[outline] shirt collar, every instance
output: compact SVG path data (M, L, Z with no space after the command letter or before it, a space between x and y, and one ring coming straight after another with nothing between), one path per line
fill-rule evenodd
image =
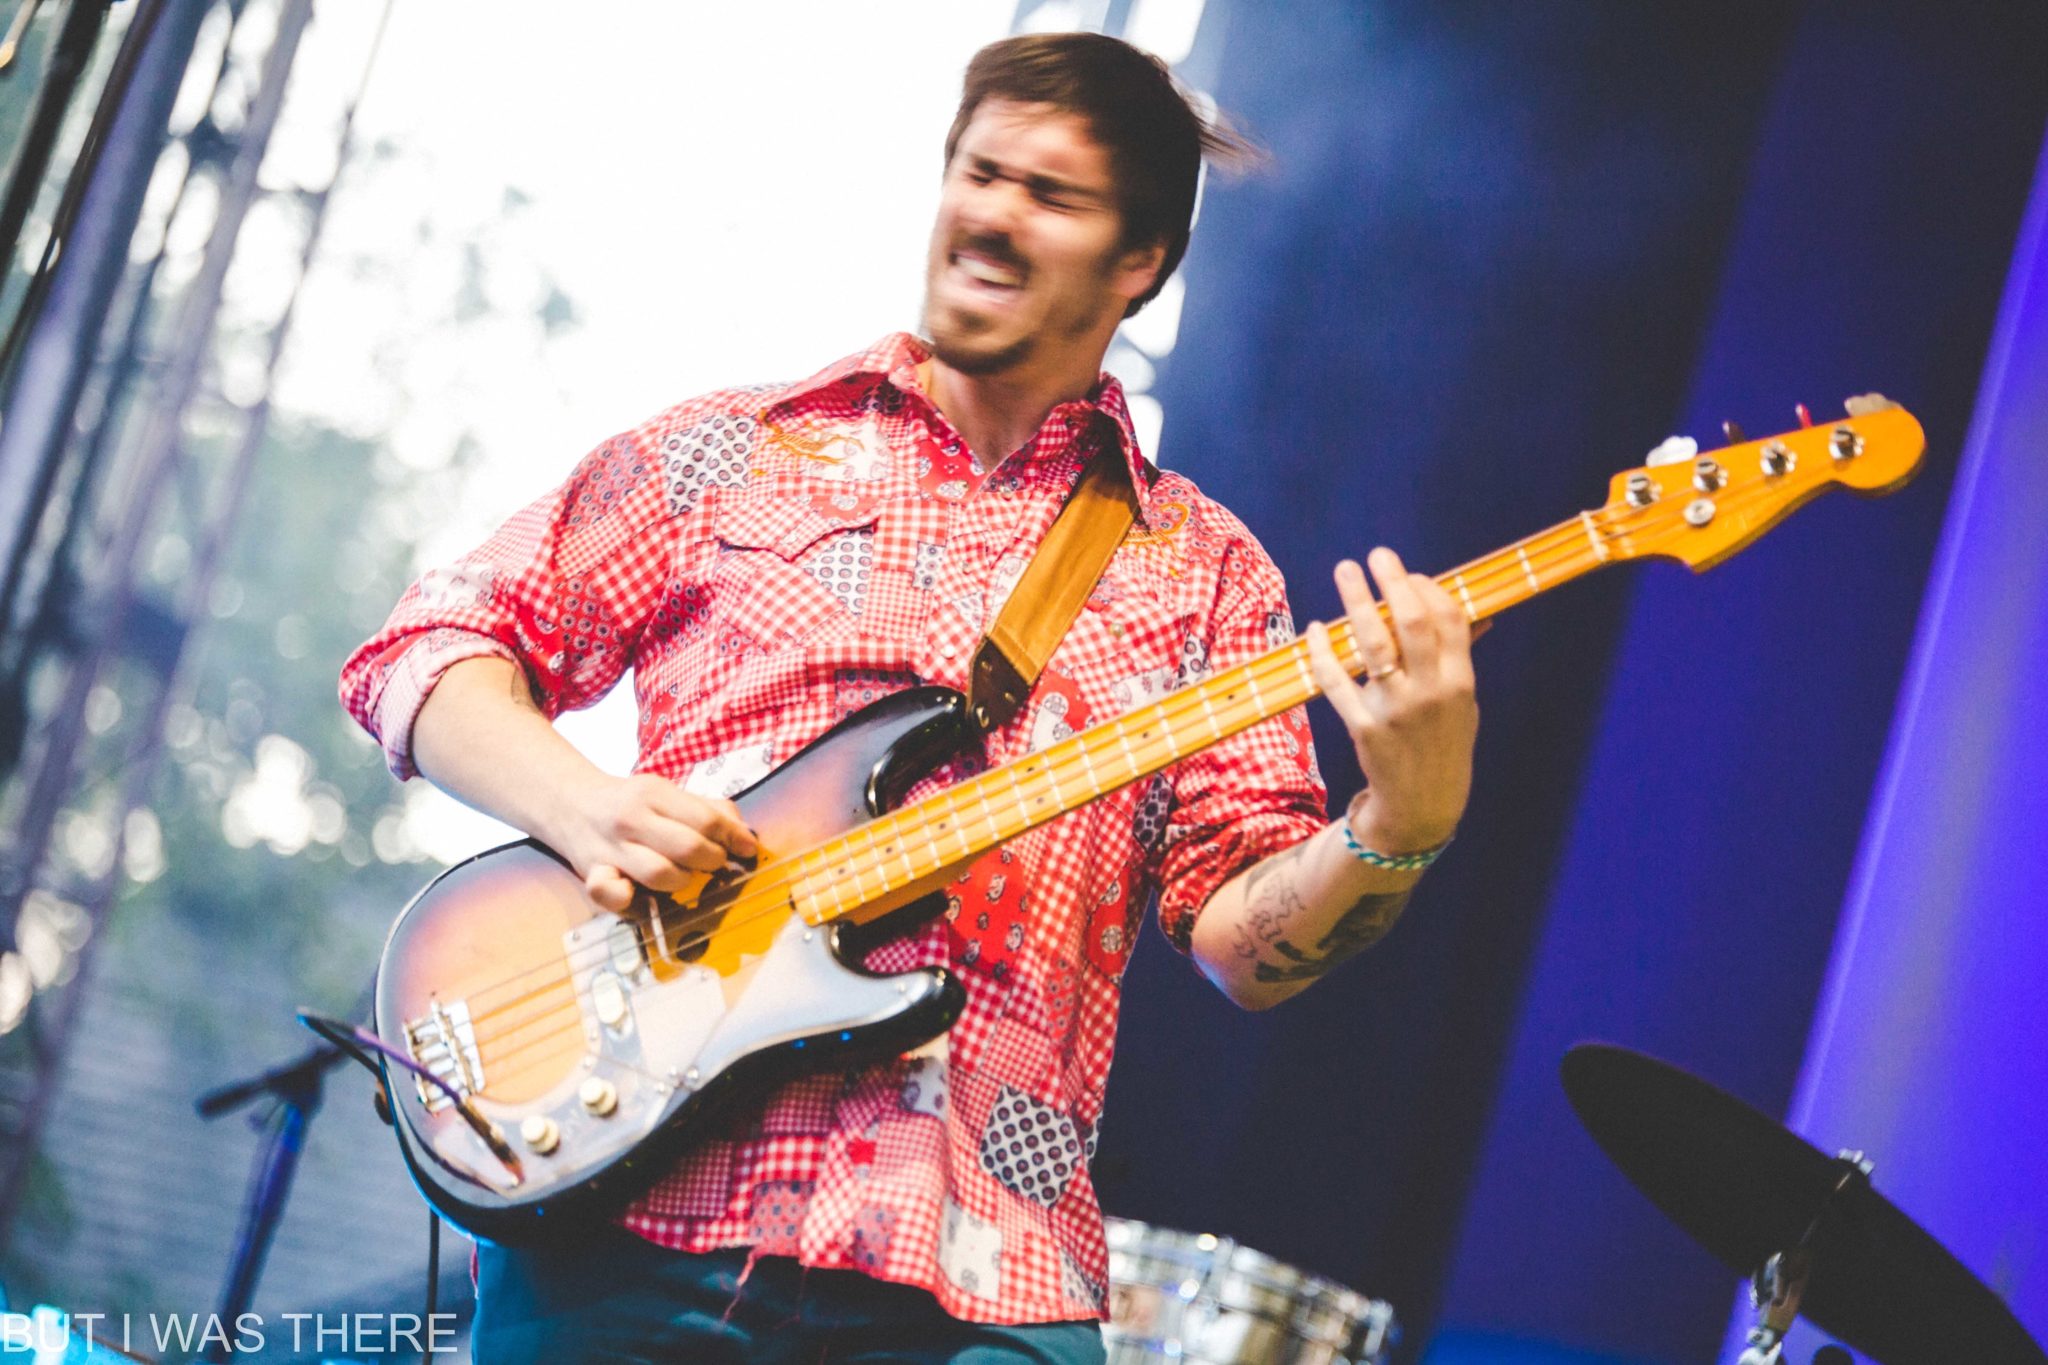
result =
M769 412L838 384L866 388L885 381L903 393L930 402L919 379L919 367L932 355L929 344L908 333L894 333L780 391L769 405ZM1086 398L1057 405L1047 416L1047 422L1065 421L1081 425L1097 421L1114 437L1138 495L1140 517L1149 527L1150 490L1157 473L1141 453L1121 381L1106 371L1099 375L1097 384Z

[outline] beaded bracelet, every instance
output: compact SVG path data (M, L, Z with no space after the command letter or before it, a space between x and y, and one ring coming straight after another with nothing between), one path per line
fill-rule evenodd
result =
M1435 847L1411 854L1389 855L1365 848L1356 841L1347 818L1337 821L1347 848L1361 861L1372 866L1393 871L1405 871L1426 869L1439 859L1454 840L1447 839Z

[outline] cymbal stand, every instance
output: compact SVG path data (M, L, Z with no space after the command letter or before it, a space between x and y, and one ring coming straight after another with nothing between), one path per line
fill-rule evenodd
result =
M1738 1365L1780 1365L1784 1338L1796 1317L1812 1261L1810 1249L1802 1244L1787 1252L1774 1253L1754 1274L1751 1283L1751 1300L1758 1313L1758 1321L1748 1335L1748 1345L1738 1359Z
M1784 1338L1795 1320L1813 1265L1813 1242L1834 1199L1853 1184L1867 1183L1873 1166L1861 1152L1844 1150L1835 1158L1841 1174L1794 1247L1772 1254L1752 1276L1750 1294L1759 1319L1748 1335L1746 1348L1739 1357L1737 1365L1781 1365Z

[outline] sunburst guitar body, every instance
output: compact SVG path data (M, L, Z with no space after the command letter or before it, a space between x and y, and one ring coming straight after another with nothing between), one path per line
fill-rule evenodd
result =
M852 966L869 925L893 932L943 903L914 883L823 924L804 919L797 898L740 895L759 878L720 873L689 901L643 895L626 915L594 909L578 876L552 851L530 839L491 850L449 869L422 891L393 926L376 987L376 1028L445 1085L393 1068L387 1079L405 1158L423 1192L451 1222L491 1239L512 1240L628 1198L686 1143L725 1092L812 1065L843 1064L923 1044L950 1025L965 998L957 979L940 967L878 977ZM807 850L869 823L968 739L964 699L950 688L920 687L889 696L858 712L736 798L768 865L777 850Z

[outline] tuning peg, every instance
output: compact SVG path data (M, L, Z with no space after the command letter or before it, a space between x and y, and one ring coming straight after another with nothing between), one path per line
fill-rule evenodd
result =
M1721 425L1725 440L1730 445L1741 444L1747 439L1743 430L1739 424L1731 420L1724 420Z
M1802 428L1810 428L1813 424L1810 412L1805 403L1795 404L1795 411Z
M1698 442L1692 437L1675 435L1669 437L1649 452L1644 464L1651 467L1685 463L1694 459L1698 453Z
M1850 397L1845 402L1845 411L1852 417L1866 416L1876 412L1899 407L1900 405L1881 394L1874 392Z

